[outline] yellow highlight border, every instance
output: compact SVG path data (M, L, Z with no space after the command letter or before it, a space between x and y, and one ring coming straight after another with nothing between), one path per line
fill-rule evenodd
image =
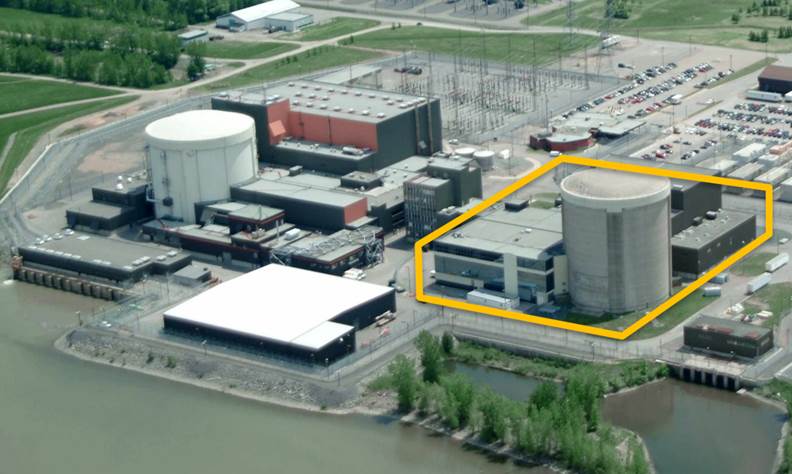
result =
M541 325L609 338L623 340L630 336L729 267L770 239L773 234L773 189L771 184L698 174L640 165L565 155L561 155L533 171L477 205L470 210L449 222L417 241L414 246L415 270L415 299L421 302ZM423 280L423 247L539 177L562 164L580 165L635 173L702 182L761 191L765 192L765 232L714 267L624 330L620 331L601 328L496 308L425 294Z

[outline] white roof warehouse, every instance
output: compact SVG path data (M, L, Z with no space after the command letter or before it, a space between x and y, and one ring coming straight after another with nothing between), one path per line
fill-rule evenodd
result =
M355 330L373 324L376 317L388 311L395 311L395 293L392 288L286 266L270 264L216 286L164 312L164 323L166 330L210 339L224 344L239 345L310 362L321 363L331 362L355 350Z
M226 28L232 31L243 31L263 28L293 31L314 22L312 15L299 13L300 5L291 0L270 0L265 2L255 5L220 16L216 20L216 27L221 28Z

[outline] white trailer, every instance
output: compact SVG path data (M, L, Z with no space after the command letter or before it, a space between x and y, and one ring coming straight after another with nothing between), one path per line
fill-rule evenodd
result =
M467 293L466 298L468 302L481 305L503 309L516 309L519 305L519 298L510 298L504 294L482 289L477 289Z
M772 275L766 272L762 274L749 281L747 285L746 292L748 294L753 294L770 283Z
M746 99L757 100L772 102L781 102L784 100L784 96L779 93L768 92L755 90L750 90L746 92Z
M779 269L785 265L789 262L789 253L780 253L765 263L765 268L766 272L772 273Z

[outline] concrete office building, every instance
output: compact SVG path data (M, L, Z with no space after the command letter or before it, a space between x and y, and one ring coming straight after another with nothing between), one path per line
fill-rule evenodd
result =
M577 308L594 313L622 313L654 307L670 295L671 270L670 183L666 178L592 168L575 173L565 178L561 183L564 246L567 254L569 292L573 303Z
M514 211L503 208L488 210L434 241L431 246L434 253L435 278L438 283L467 290L484 289L499 292L510 298L518 298L532 303L543 304L553 299L555 294L566 293L566 259L563 255L563 246L561 228L561 213L556 209L526 208Z
M164 312L163 318L165 329L179 334L229 345L238 345L319 365L326 365L356 350L355 330L371 325L380 314L396 311L395 292L392 288L275 264L271 264L218 285Z
M255 120L259 160L287 167L298 165L307 169L341 175L356 171L374 172L414 155L428 156L442 150L442 126L439 100L354 87L337 86L315 81L302 80L267 86L266 95L236 91L212 98L212 109L245 113Z

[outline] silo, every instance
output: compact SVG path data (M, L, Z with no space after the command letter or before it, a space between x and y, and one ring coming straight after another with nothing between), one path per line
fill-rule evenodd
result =
M230 198L230 186L250 180L256 176L257 168L254 121L249 116L237 113L212 110L195 110L176 114L150 123L145 130L148 166L155 202L155 213L158 218L167 218L195 224L195 204L222 200Z
M561 183L563 234L568 264L568 287L573 305L586 312L617 314L652 308L669 297L671 276L670 229L670 183L667 178L592 168L568 175Z

